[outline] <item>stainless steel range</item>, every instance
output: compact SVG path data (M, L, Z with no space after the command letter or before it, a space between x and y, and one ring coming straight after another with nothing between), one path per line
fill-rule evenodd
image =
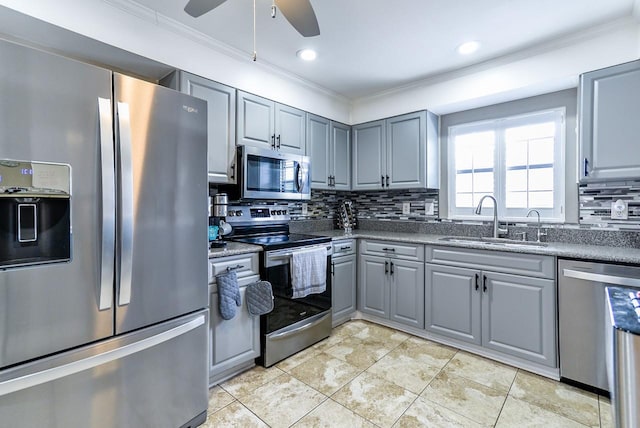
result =
M261 355L257 362L266 368L329 336L331 331L331 277L330 273L331 259L331 241L329 237L289 233L290 214L286 205L237 205L228 207L227 222L233 226L233 234L228 238L235 241L263 246L263 251L260 261L260 277L272 283L274 296L274 308L272 312L261 316ZM326 248L327 259L326 288L322 293L311 294L302 298L293 298L293 290L291 276L291 260L295 252L309 251L318 248Z

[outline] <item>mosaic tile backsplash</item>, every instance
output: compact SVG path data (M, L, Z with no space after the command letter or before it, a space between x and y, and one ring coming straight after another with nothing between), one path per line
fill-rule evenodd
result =
M580 223L586 225L594 225L601 226L606 225L623 229L640 229L640 180L628 181L601 183L591 183L579 186L579 197ZM627 202L628 206L628 220L617 220L611 219L611 204L619 199Z

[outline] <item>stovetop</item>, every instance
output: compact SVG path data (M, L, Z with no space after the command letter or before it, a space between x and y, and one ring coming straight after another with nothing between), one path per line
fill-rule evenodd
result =
M231 237L230 239L237 242L240 242L262 246L266 250L271 250L319 244L331 242L331 238L326 236L320 236L303 234L289 233L290 234L282 233L284 234L279 234L259 236Z

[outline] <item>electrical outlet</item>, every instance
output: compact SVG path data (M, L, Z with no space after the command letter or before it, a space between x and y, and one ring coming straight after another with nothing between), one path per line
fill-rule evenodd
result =
M628 219L628 205L626 201L622 200L618 200L611 203L611 219L624 220Z
M308 204L303 202L302 205L302 215L304 216L308 215Z
M409 215L410 213L410 202L403 202L402 209L403 216L404 215Z
M435 213L434 206L434 202L430 200L426 200L425 203L425 215L434 215Z

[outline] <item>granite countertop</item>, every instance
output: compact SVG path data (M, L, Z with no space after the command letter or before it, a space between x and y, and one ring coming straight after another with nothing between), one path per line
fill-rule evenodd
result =
M574 244L550 242L544 247L531 247L525 246L511 247L492 245L481 242L459 242L441 241L446 235L439 235L363 230L356 229L349 235L345 235L343 230L330 230L311 232L315 235L329 236L334 240L353 238L377 239L389 241L445 246L508 252L546 255L570 258L610 262L640 264L640 248L632 248Z
M262 251L262 247L261 246L242 243L236 242L227 241L227 245L225 248L221 248L209 249L209 258L215 258L231 256L243 254L254 253Z
M633 288L611 287L607 287L607 293L610 313L613 321L614 327L632 333L636 335L640 335L640 317L636 313L632 304L630 293L635 294L639 291Z

